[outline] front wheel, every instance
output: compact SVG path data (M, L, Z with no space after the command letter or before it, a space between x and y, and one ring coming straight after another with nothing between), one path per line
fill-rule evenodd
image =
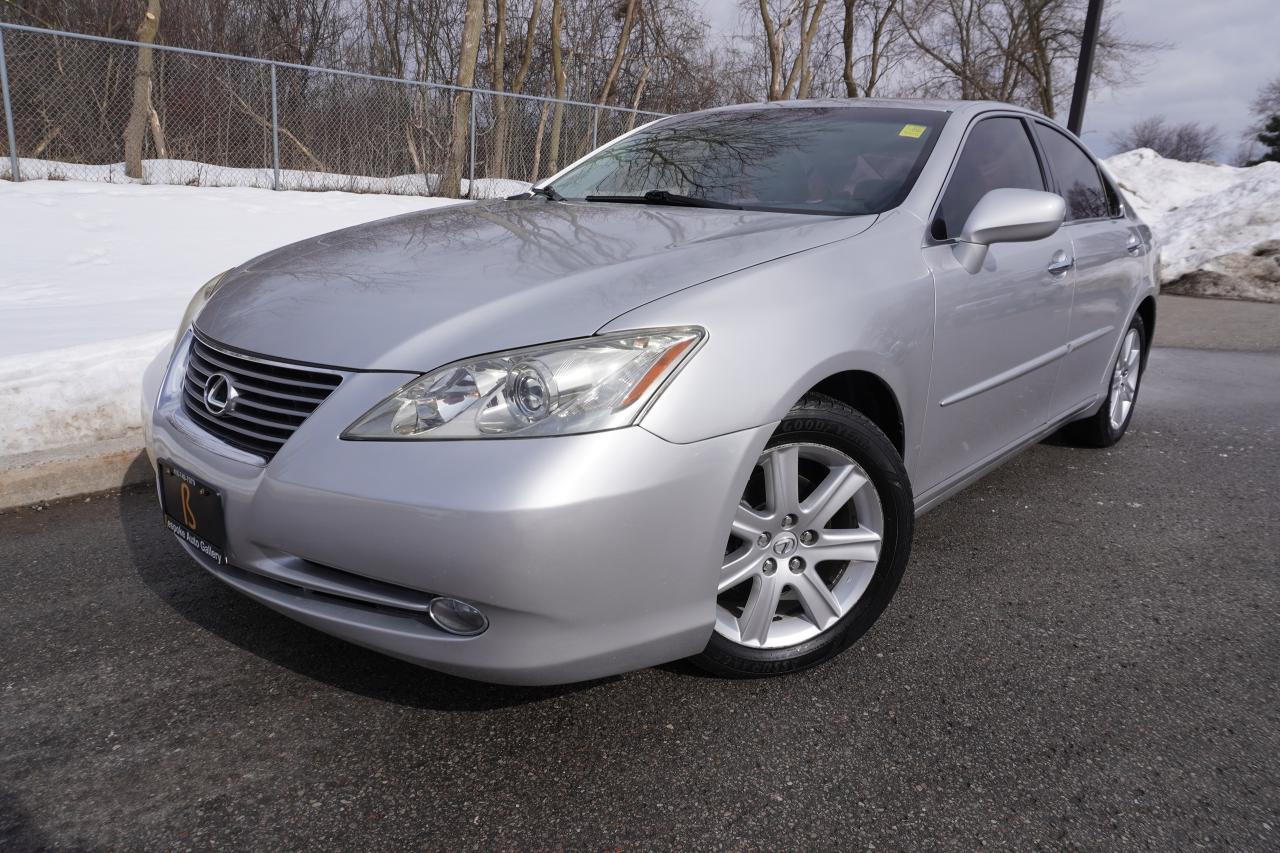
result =
M894 594L908 561L915 509L905 468L894 446L872 422L851 408L823 395L809 394L792 409L767 443L734 513L719 580L714 633L705 650L693 661L716 674L744 677L781 674L800 670L832 657L858 639L876 621Z

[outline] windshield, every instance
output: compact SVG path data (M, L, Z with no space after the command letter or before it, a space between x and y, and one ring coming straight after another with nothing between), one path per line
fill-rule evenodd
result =
M674 117L658 122L614 143L554 182L554 190L565 198L616 201L621 195L642 198L656 189L682 197L747 209L835 215L877 214L898 205L907 195L929 154L948 113L924 110L846 107L736 109ZM653 203L672 203L660 192L647 199Z

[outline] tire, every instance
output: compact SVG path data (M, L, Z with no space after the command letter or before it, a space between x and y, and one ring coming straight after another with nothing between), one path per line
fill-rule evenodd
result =
M691 660L701 668L726 677L762 677L796 672L830 659L856 641L871 627L892 599L908 562L914 522L914 504L907 472L894 445L868 418L844 404L820 394L808 394L786 415L767 444L738 505L729 536L717 600L717 625L704 651Z
M1068 425L1064 431L1064 436L1070 443L1085 447L1104 448L1114 445L1123 437L1132 419L1136 406L1140 383L1146 360L1146 332L1142 317L1135 316L1126 332L1110 374L1108 394L1101 407L1094 415Z

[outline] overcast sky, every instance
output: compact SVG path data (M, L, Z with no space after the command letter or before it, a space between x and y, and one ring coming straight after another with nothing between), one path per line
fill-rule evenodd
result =
M1251 123L1248 104L1261 84L1280 74L1280 0L1107 0L1105 10L1119 14L1122 33L1140 41L1168 43L1171 47L1148 58L1135 84L1115 92L1094 92L1085 119L1085 142L1104 156L1113 152L1108 136L1140 117L1161 113L1174 121L1199 121L1221 128L1225 140L1219 156L1230 159L1240 145L1242 131ZM701 0L716 33L732 33L737 17L737 0Z

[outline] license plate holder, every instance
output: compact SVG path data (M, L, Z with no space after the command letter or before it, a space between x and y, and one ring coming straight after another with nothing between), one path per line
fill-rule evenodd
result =
M159 489L164 523L177 537L218 565L225 565L225 526L221 493L171 463L161 461L158 466Z

